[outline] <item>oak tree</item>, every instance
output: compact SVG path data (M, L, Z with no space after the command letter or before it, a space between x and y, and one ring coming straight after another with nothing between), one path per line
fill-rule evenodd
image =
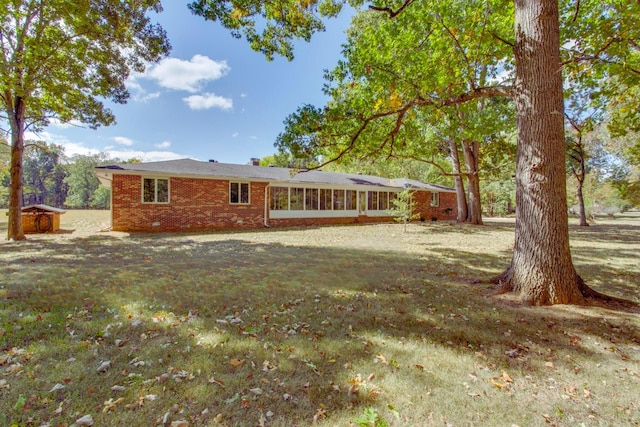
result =
M435 102L433 93L407 100L401 98L396 113L408 113L417 103L431 103L435 106L460 104L486 97L509 96L515 100L517 119L516 185L516 213L515 242L510 265L496 280L504 290L516 292L525 302L537 305L572 303L582 303L588 298L601 296L586 285L574 268L570 250L566 190L564 136L563 69L586 67L595 62L604 67L607 63L622 64L637 40L633 27L640 10L638 2L586 1L559 4L559 0L515 0L500 2L504 10L513 10L513 31L509 37L498 36L512 48L515 80L511 89L472 85L460 87L456 93L447 92ZM211 20L219 21L237 36L245 35L253 47L269 56L280 52L292 58L292 37L310 38L310 33L322 29L321 16L335 14L342 4L337 0L304 1L284 0L269 2L242 0L196 0L189 5L193 12ZM430 2L426 5L412 0L400 2L374 0L370 7L391 19L401 18L404 12L416 8L430 9L439 2ZM430 21L406 22L403 31L416 32L428 39ZM448 57L440 57L436 69L449 66ZM468 2L453 1L446 4L463 9ZM560 17L564 26L571 28L561 39ZM563 61L561 46L569 52ZM469 67L450 71L467 72ZM625 70L619 69L616 73L623 76ZM505 15L498 13L498 20Z
M21 209L23 173L24 134L27 129L36 130L45 127L52 120L81 123L93 128L114 123L114 114L103 104L103 99L123 104L129 96L124 82L132 71L142 72L148 64L159 60L168 53L170 47L164 30L150 19L150 13L161 11L160 0L88 0L71 2L66 0L13 0L4 2L0 12L0 101L4 120L9 125L11 153L8 239L21 240L25 238L21 220Z

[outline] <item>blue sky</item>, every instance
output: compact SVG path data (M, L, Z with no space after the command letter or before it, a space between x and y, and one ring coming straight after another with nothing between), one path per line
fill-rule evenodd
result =
M268 63L263 55L251 50L245 40L234 39L229 32L217 24L191 14L186 5L186 0L163 1L164 10L156 19L166 30L173 48L169 58L148 68L144 75L133 75L128 82L131 97L126 105L108 105L116 115L117 124L95 130L69 125L52 125L36 135L28 133L27 138L40 139L63 146L67 155L104 152L121 159L135 157L147 161L165 160L186 157L202 160L212 159L227 163L246 164L251 157L262 157L275 153L274 140L283 129L283 120L304 102L322 106L326 100L322 92L323 70L333 68L340 58L341 45L345 40L345 31L350 21L349 13L327 22L327 32L316 34L310 43L297 42L294 61L289 62L279 57Z

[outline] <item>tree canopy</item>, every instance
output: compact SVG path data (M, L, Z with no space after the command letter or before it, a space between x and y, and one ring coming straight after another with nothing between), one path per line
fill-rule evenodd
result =
M103 100L124 104L129 95L124 82L132 71L142 72L148 64L159 60L168 53L170 46L164 30L152 22L149 14L161 11L160 0L92 0L77 2L61 0L18 0L4 3L0 13L0 44L2 48L0 59L0 100L4 121L8 123L11 135L11 185L8 239L24 239L21 223L20 208L23 181L22 162L25 130L42 128L53 120L81 123L93 128L115 123L115 115L104 105Z

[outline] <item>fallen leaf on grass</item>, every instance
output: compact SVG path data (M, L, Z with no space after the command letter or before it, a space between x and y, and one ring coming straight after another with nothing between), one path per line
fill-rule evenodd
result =
M208 383L212 384L216 384L224 388L225 387L224 382L221 381L214 378L215 377L211 377L208 379Z
M229 362L232 367L238 367L244 364L245 362L245 360L235 359L231 359Z
M77 426L93 426L94 422L94 421L91 415L86 415L76 420L75 422Z
M121 397L114 401L113 398L111 398L103 403L104 406L102 412L105 413L113 409L115 409L118 404L123 402L124 398Z
M105 372L109 369L111 365L111 361L107 360L109 361L103 361L97 369L98 372Z
M188 427L189 425L189 423L185 420L179 420L175 421L172 421L170 425L172 427Z
M385 365L389 365L389 363L384 355L381 354L377 354L375 358L374 363L376 363L380 362Z
M489 381L495 386L500 389L508 389L513 381L513 380L504 370L500 376L501 377L493 378Z
M49 392L50 393L60 390L64 389L66 387L58 382L57 384L55 384Z

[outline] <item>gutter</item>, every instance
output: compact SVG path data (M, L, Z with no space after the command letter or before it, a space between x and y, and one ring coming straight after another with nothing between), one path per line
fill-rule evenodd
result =
M264 227L265 227L269 228L268 221L268 191L270 186L270 182L265 186L264 199L264 212L263 216L264 222Z

